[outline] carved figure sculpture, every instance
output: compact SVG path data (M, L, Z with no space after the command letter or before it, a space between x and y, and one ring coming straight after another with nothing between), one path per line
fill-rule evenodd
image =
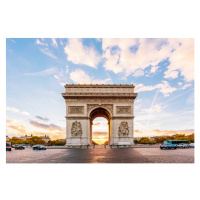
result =
M82 129L81 122L78 122L76 121L72 123L71 134L73 136L82 136Z
M120 124L118 133L120 137L121 136L128 136L129 135L129 131L128 122L124 121L123 120Z

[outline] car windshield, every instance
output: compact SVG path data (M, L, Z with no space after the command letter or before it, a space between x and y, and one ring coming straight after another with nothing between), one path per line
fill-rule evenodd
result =
M12 146L8 143L6 143L6 146Z

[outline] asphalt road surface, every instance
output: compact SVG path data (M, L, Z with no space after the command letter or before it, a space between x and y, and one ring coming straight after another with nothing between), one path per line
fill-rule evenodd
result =
M12 152L6 151L6 162L9 163L194 163L194 148L186 149L164 150L160 150L160 148L136 148L102 149L58 149L36 150L32 150L32 148L27 148L24 150L18 150L12 149Z

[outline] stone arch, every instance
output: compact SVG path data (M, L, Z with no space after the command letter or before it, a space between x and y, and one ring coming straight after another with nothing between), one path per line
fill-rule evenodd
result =
M109 126L109 141L110 145L120 145L124 143L129 144L133 144L133 135L134 125L133 121L134 117L134 113L133 109L134 105L134 101L137 96L137 93L134 93L134 85L118 85L90 84L83 84L79 85L69 84L65 84L65 93L62 93L62 95L65 100L66 106L66 145L87 145L91 144L91 123L95 117L100 116L104 117L108 120ZM123 126L119 135L118 131L120 126L123 121L128 123L129 130L129 134L124 135ZM71 128L76 120L78 126L82 128L82 134L74 134Z

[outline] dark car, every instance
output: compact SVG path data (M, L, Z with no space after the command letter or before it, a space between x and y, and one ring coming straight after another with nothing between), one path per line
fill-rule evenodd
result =
M33 148L33 150L46 150L46 147L42 145L34 145Z
M26 148L22 145L16 145L15 148L17 150L21 150Z
M165 144L160 145L160 149L176 149L177 148L176 145L172 144L165 143Z
M11 142L6 142L6 151L11 151Z

